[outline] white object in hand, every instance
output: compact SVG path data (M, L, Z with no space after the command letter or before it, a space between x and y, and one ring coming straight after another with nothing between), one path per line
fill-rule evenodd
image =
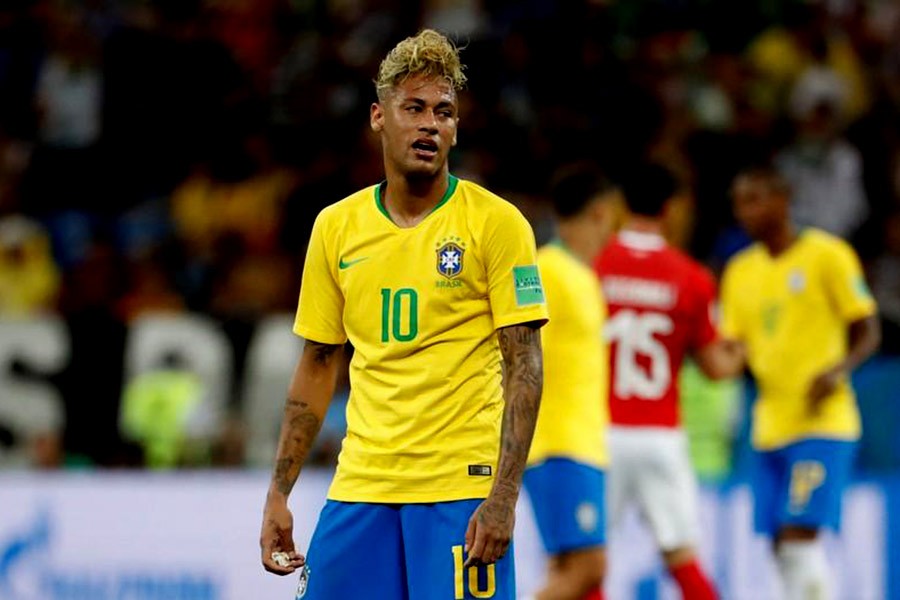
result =
M271 555L272 560L280 567L286 567L290 565L290 558L287 552L273 552Z

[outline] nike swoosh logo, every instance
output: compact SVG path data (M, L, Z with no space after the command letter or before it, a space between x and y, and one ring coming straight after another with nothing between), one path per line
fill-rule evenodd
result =
M348 268L360 262L364 261L368 259L368 257L364 257L353 260L347 261L340 257L339 264L339 269L343 270Z

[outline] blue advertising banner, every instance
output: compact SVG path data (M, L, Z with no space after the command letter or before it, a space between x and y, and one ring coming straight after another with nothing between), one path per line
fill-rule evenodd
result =
M297 581L265 574L259 563L258 534L268 475L260 472L38 474L0 473L0 600L245 600L249 598L292 598ZM900 479L859 481L848 490L844 500L844 524L839 535L828 535L827 545L837 600L900 600ZM707 488L701 493L701 556L724 598L743 600L781 597L767 541L752 533L752 500L749 488L741 485L719 490ZM609 538L609 572L606 584L608 597L639 600L674 599L680 597L659 563L650 535L633 513ZM516 534L518 594L536 591L544 576L545 557L538 538L527 496L523 494ZM305 471L291 501L295 519L295 538L300 548L306 548L332 475L328 470Z

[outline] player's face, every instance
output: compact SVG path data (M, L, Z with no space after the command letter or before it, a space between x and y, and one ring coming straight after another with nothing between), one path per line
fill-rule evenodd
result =
M449 151L456 143L458 120L458 110L457 97L450 83L440 78L412 77L395 87L382 102L373 104L371 111L371 125L374 131L381 133L382 145L386 163L404 176L434 177L445 170Z
M740 176L735 182L732 192L734 213L736 218L741 225L753 239L763 239L783 225L787 217L787 200L784 194L774 189L770 182L761 177L751 176Z

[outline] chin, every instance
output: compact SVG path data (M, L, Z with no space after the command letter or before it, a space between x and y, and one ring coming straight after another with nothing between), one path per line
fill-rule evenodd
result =
M432 164L426 163L418 163L407 165L404 171L404 176L411 179L426 179L433 178L439 175L442 171L443 163L438 163L436 162Z

